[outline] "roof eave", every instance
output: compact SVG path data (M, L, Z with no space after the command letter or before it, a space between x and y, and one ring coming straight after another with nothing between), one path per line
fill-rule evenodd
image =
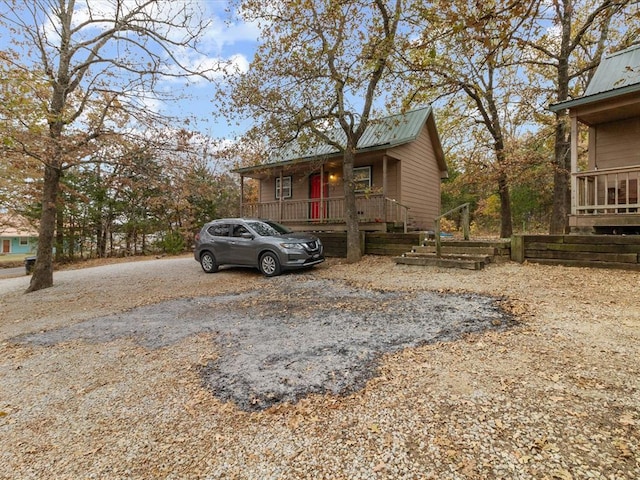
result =
M640 83L637 83L616 89L598 93L591 95L553 104L552 104L547 108L554 113L563 110L583 106L618 97L624 95L640 91Z
M231 170L232 173L238 173L240 174L252 172L258 170L271 169L295 165L302 165L306 163L311 163L320 159L330 159L342 157L343 152L335 152L326 154L303 157L265 164L263 164ZM413 141L410 139L399 142L394 142L361 148L356 151L356 154L360 154L375 151L389 149Z

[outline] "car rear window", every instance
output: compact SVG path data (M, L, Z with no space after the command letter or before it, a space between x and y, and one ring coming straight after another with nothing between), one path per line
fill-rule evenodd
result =
M229 236L230 225L226 224L214 224L216 225L211 225L207 230L210 235L215 236Z

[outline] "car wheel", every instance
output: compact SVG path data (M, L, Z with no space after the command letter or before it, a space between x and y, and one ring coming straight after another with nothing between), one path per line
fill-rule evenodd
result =
M260 257L259 266L260 271L266 276L269 277L275 276L280 274L281 270L280 263L277 257L274 253L270 252L266 252Z
M203 253L200 257L200 263L204 272L209 273L213 273L218 271L218 267L214 255L208 251Z

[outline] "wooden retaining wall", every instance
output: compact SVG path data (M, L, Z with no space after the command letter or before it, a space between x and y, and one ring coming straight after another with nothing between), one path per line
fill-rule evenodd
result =
M518 262L530 261L538 263L588 267L614 268L632 270L640 270L640 236L604 235L517 235L512 238L511 259Z
M399 255L411 250L413 246L419 245L421 240L420 233L391 233L369 232L361 232L361 248L363 247L364 254L375 255L388 255L392 256ZM346 232L316 232L315 235L320 238L324 246L325 256L346 257Z
M517 235L512 237L510 250L511 260L521 262L527 261L545 264L590 267L613 268L640 271L640 235ZM398 256L409 251L413 247L421 244L423 239L419 232L405 234L400 233L361 232L361 244L364 254ZM326 256L346 257L346 232L321 232L316 234L323 242Z

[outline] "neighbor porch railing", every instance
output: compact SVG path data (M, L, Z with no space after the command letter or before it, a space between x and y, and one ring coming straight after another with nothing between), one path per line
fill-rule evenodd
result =
M573 175L572 215L623 214L638 213L640 206L638 199L638 185L640 181L640 166L580 172Z
M346 221L346 210L344 197L336 197L334 198L274 201L259 203L243 203L241 212L244 216L256 218L266 218L282 222L341 223ZM357 195L356 200L356 210L360 222L403 222L406 230L409 208L394 200L378 194L371 195Z

